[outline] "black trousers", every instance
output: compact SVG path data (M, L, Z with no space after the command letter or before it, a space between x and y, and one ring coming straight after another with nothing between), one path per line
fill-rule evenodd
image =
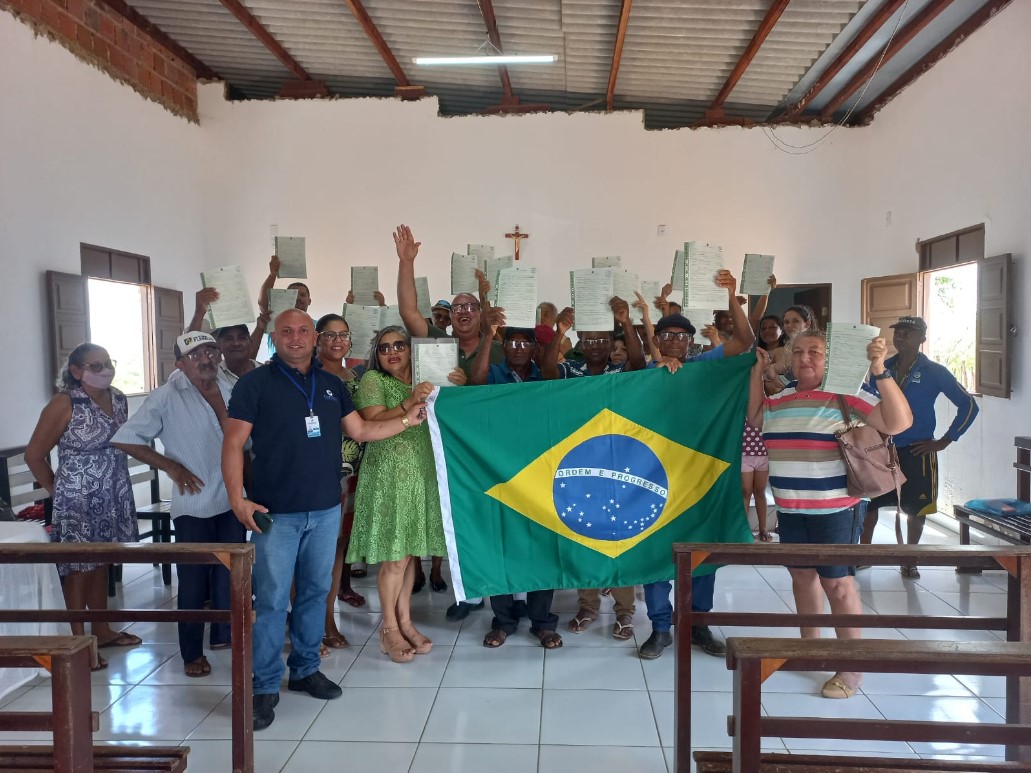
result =
M178 609L202 609L205 602L210 599L213 609L228 610L230 606L230 571L222 565L192 564L178 564ZM247 532L231 510L206 518L183 515L174 519L177 543L244 543ZM180 648L184 663L192 662L203 655L204 622L179 622L178 629ZM230 627L228 623L211 623L210 645L228 644L230 640Z
M539 631L555 631L558 623L558 616L551 613L551 608L554 591L550 590L528 591L526 602L527 611L531 624L531 632L535 633ZM517 630L518 619L515 615L515 600L512 594L491 596L491 607L495 615L492 624L492 628L501 630L508 634L513 634Z

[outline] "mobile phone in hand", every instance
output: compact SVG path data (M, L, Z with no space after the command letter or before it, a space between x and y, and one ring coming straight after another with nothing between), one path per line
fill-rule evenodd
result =
M271 514L255 511L252 516L254 521L261 533L266 534L273 527L274 520Z

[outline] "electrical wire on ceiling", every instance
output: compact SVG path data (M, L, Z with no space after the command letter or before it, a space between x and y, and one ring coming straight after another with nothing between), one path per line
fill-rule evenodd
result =
M881 52L874 70L850 108L840 121L833 126L824 134L812 142L801 145L794 145L778 137L770 126L763 124L762 129L764 134L774 147L782 152L792 155L804 155L814 151L827 140L830 135L847 123L852 114L864 98L867 91L880 69L887 51L906 16L909 0L906 0L890 36Z

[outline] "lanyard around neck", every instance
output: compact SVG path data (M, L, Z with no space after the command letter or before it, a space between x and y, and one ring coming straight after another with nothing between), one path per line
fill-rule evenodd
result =
M308 403L310 417L314 415L314 404L316 387L315 382L316 380L314 371L311 374L312 380L310 394L306 394L302 382L298 381L289 370L277 363L279 368L292 384L306 399Z

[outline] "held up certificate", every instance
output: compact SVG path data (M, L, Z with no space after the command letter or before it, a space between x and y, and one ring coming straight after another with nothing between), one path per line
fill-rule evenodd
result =
M698 242L687 242L685 246L685 253L683 287L683 307L719 310L728 310L728 292L716 284L716 275L723 267L722 247Z
M478 298L479 284L475 274L479 267L476 256L457 253L452 253L451 266L451 292L453 296L462 293L468 293Z
M380 309L379 305L369 306L363 306L355 304L344 304L342 312L351 334L352 347L348 357L365 359L369 357L372 341L380 327Z
M661 294L663 284L661 281L643 280L640 287L640 292L648 305L650 318L654 321L658 321L657 310L654 304L656 298Z
M256 317L251 303L245 278L242 269L239 265L231 265L217 268L202 272L200 276L203 288L216 288L220 298L208 305L207 319L212 329L241 324L252 324Z
M768 280L773 271L775 257L771 255L753 254L746 254L744 260L739 288L739 292L743 295L769 295L771 289Z
M574 314L574 328L575 332L588 331L612 331L614 324L610 301L613 296L613 268L585 269L570 271L570 291Z
M280 269L278 274L279 278L294 278L303 279L307 278L306 267L305 237L274 236L275 252L280 261Z
M632 306L637 299L635 294L639 287L639 279L636 273L615 267L613 271L613 294L627 302L630 307L630 319L632 324L643 324L641 310Z
M298 291L297 289L278 289L272 288L268 291L269 299L269 307L272 321L283 311L295 308Z
M491 288L489 299L493 305L498 305L497 301L498 275L501 270L513 267L514 263L513 256L505 256L498 258L485 258L481 269L490 283Z
M503 269L499 273L497 289L497 306L505 310L506 326L517 328L534 328L537 323L537 281L535 268L512 267Z
M827 323L826 364L824 378L820 387L822 391L846 395L854 395L858 393L869 369L869 363L866 352L867 346L873 338L880 335L880 327L853 323Z
M432 305L428 281L428 277L415 277L415 283L418 308L421 316L425 318L430 318L432 314Z
M352 266L351 271L351 289L354 294L354 304L359 305L379 305L374 294L379 288L378 275L378 266Z
M608 267L617 268L621 267L621 256L604 256L600 257L592 257L592 268L604 268Z
M447 377L458 365L458 340L453 338L412 338L412 376L413 384L427 382L440 387L455 386Z
M467 255L474 256L477 260L477 267L482 270L484 266L484 261L488 258L493 258L495 254L495 249L493 245L475 244L467 244Z

